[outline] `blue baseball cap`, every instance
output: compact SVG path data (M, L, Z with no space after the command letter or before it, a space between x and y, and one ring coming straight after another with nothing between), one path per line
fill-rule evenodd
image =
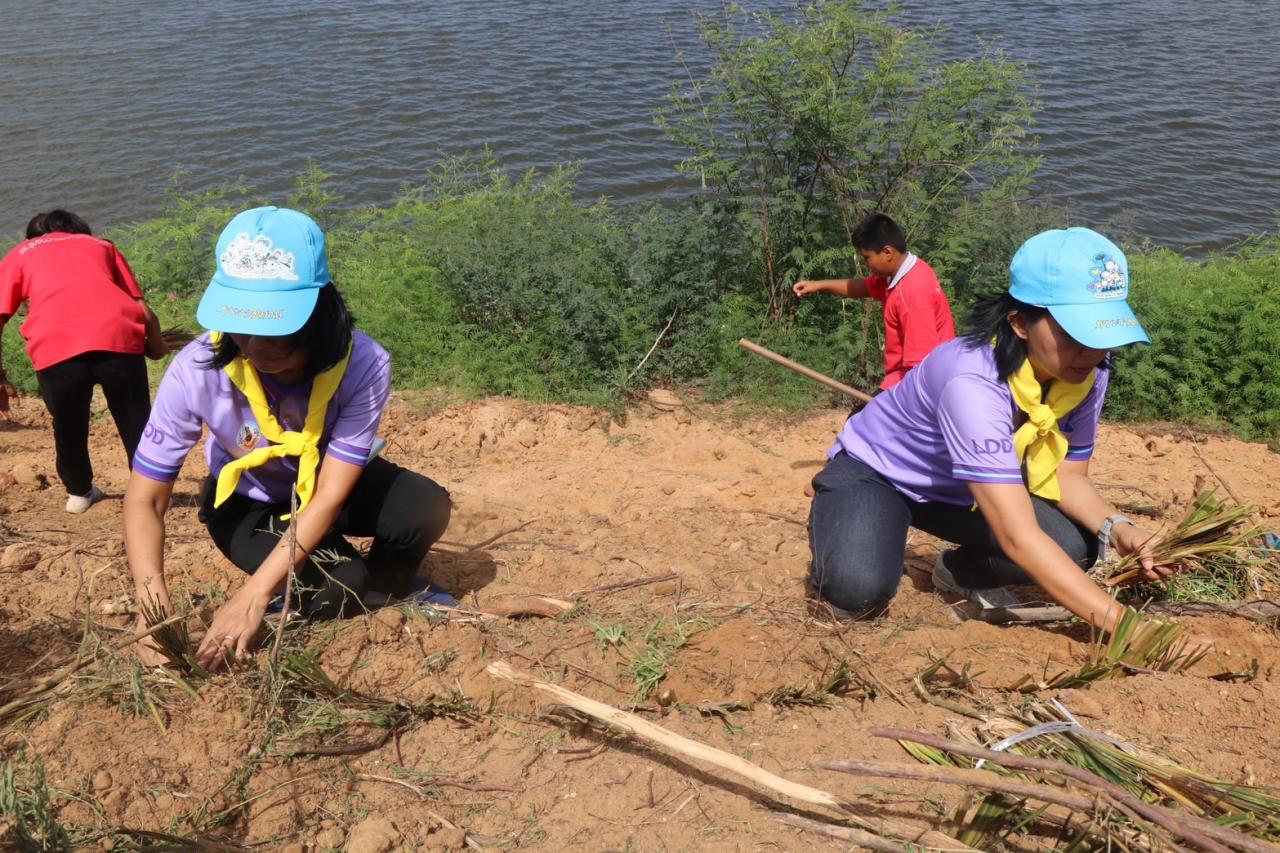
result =
M1092 349L1111 349L1134 343L1151 343L1127 302L1129 276L1126 256L1118 247L1105 237L1087 228L1073 227L1042 232L1026 241L1013 257L1010 267L1011 282L1010 295L1026 304L1047 308L1052 316L1075 341Z
M331 282L324 233L311 218L295 210L266 206L245 211L235 216L222 232L215 248L216 270L198 306L196 318L203 327L225 333L282 336L294 333L304 325L314 309L320 288Z

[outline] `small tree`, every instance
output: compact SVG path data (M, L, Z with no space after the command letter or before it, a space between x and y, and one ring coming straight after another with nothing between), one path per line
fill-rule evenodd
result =
M981 247L987 223L1022 192L1038 161L1029 149L1027 130L1033 110L1023 66L988 46L971 58L940 61L932 34L918 34L891 25L891 12L866 10L861 0L806 5L793 23L769 13L749 13L736 6L726 7L722 19L699 18L700 33L711 57L707 76L676 86L658 120L670 137L691 151L681 170L698 175L711 192L714 206L741 231L750 279L759 281L768 318L786 319L794 306L789 286L802 277L853 275L857 256L850 239L853 226L870 211L885 211L903 223L914 246L926 252L940 273L964 267Z

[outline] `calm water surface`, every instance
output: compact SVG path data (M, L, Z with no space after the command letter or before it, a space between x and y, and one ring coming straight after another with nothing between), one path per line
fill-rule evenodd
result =
M117 0L104 4L54 0L38 5L0 0L0 235L14 235L32 213L58 204L76 209L100 228L153 215L175 167L189 172L184 185L200 189L241 175L265 193L281 197L310 157L335 174L336 188L351 202L383 202L446 156L489 147L506 165L522 169L578 161L584 195L606 194L622 202L651 201L689 191L672 167L682 156L654 127L651 114L683 72L673 45L696 48L692 12L720 7L709 0L479 0L456 2L301 0ZM1094 0L937 0L903 3L902 20L913 26L946 25L948 51L971 52L977 39L997 37L1011 53L1034 64L1044 103L1038 127L1044 161L1036 191L1075 205L1081 221L1095 223L1133 214L1137 232L1176 246L1217 246L1275 226L1280 203L1280 4L1250 0L1153 0L1139 4Z

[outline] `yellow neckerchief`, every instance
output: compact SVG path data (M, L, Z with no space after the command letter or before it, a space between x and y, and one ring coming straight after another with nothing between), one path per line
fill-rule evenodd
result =
M1084 382L1074 385L1055 380L1050 388L1047 398L1042 400L1042 389L1034 374L1030 361L1026 359L1007 381L1017 406L1028 415L1028 420L1014 432L1014 444L1019 460L1026 462L1027 482L1029 492L1049 500L1059 500L1061 495L1056 472L1068 453L1068 440L1058 427L1058 422L1081 403L1093 387L1096 377L1095 369Z
M246 470L263 464L272 459L288 455L299 456L297 486L299 511L305 507L314 493L316 473L320 460L318 445L323 432L326 409L340 384L351 356L351 346L339 363L317 375L313 381L304 426L301 432L284 430L272 413L259 376L247 359L239 355L224 368L231 381L247 400L263 436L272 442L226 464L218 475L214 506L219 506L234 492L242 473ZM221 334L215 332L210 334L212 343L216 346Z

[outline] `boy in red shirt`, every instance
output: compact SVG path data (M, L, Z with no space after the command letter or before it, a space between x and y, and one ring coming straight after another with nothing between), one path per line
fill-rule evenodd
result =
M93 236L85 220L66 210L56 210L33 217L27 228L26 239L0 260L0 332L22 303L29 303L27 317L21 328L44 401L52 417L57 471L68 492L66 511L81 514L104 496L95 484L88 449L91 398L94 386L101 386L129 459L137 448L150 412L148 378L143 356L160 359L167 351L155 314L147 306L129 265L111 242ZM0 363L0 419L9 419L9 401L18 395Z
M797 282L793 289L798 297L825 292L851 298L874 298L882 303L885 331L884 378L879 389L887 390L902 380L910 369L921 362L936 346L955 337L954 323L947 298L929 264L908 252L904 232L889 216L876 213L864 220L853 232L852 241L872 274L864 279L835 279Z

